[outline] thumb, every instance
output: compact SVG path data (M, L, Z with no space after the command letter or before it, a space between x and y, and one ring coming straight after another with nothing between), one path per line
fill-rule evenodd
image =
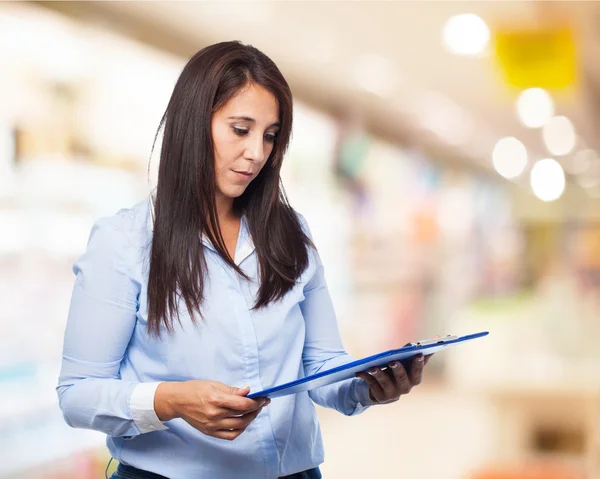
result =
M231 393L237 395L242 396L246 396L250 391L250 386L245 386L241 388L237 388L233 387L231 389Z

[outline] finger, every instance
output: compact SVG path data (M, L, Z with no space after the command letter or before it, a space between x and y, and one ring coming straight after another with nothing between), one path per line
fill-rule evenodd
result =
M383 400L387 400L391 398L396 396L396 387L390 376L378 367L368 369L367 373L377 380L380 386L384 393L384 397Z
M241 429L245 429L258 415L262 410L262 408L258 410L241 416L235 417L230 417L219 421L215 426L216 429L235 429L233 430Z
M222 406L235 411L239 411L245 413L251 412L255 410L259 409L269 404L272 401L268 398L264 397L259 397L250 399L255 404L251 405L247 401L246 404L248 405L246 410L242 410L244 402L233 400L234 404L238 404L240 407L231 407L226 404ZM245 386L241 388L231 387L223 384L222 390L226 392L235 396L245 397L249 394L250 390L250 386Z
M253 403L251 407L245 411L240 411L236 409L231 408L230 411L234 412L239 415L242 414L246 414L262 408L265 407L271 403L271 399L267 398L255 398L257 399L252 399Z
M250 386L239 387L241 388L229 386L223 383L215 382L213 386L215 390L226 395L232 395L236 396L243 397L247 396L250 392Z
M225 429L223 430L219 430L212 433L212 436L221 439L229 440L232 441L244 432L244 429L234 430Z
M409 377L410 381L413 386L421 384L424 365L424 359L423 355L419 355L412 359Z
M378 381L373 377L369 374L365 372L360 372L355 375L361 379L362 379L368 383L370 393L376 401L380 402L384 400L385 394Z
M409 377L404 367L401 362L397 361L393 361L390 365L390 369L392 372L395 384L396 391L396 395L408 394L412 387Z
M220 419L231 418L229 417L236 418L243 417L247 415L247 414L251 414L255 412L259 412L271 402L267 398L264 403L259 403L251 409L246 411L241 411L233 409L224 408L220 409L220 413L217 417Z
M212 386L217 392L224 393L228 395L234 395L243 397L248 395L250 391L250 386L239 387L241 388L229 386L223 383L217 382L212 382Z
M256 410L270 403L270 399L266 398L255 399L251 399L233 394L221 394L216 401L216 405L220 408L226 410L227 413L240 413L245 414Z

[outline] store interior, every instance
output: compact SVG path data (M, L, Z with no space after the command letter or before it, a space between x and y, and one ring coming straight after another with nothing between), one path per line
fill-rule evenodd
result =
M174 84L188 58L207 44L236 39L255 46L275 60L295 94L293 139L283 165L282 180L291 205L306 217L323 261L344 344L349 353L358 358L437 335L491 332L486 338L440 352L429 362L423 384L392 405L374 407L354 418L318 407L327 458L321 468L324 478L563 479L600 479L600 90L600 2L428 2L268 2L247 0L195 2L0 2L0 318L0 479L93 479L103 477L110 458L102 433L69 428L62 418L55 389L61 361L63 336L74 278L71 266L85 249L92 222L143 200L156 185L159 152L151 148Z

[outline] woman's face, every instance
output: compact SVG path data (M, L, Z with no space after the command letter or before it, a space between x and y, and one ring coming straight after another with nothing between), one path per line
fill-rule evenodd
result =
M241 196L249 184L259 173L265 164L273 149L275 139L279 130L279 111L278 104L274 95L262 87L254 84L249 84L236 93L226 104L213 114L211 124L214 148L217 195L222 195L227 198L233 198Z

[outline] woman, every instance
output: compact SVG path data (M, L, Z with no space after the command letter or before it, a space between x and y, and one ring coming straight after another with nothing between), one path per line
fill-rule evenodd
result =
M342 346L321 263L305 221L288 204L280 184L280 169L292 128L292 96L288 85L275 64L257 49L232 41L206 47L192 57L180 75L160 126L164 128L156 196L94 223L86 253L74 264L75 282L66 331L61 375L57 389L66 422L71 426L106 432L109 451L120 463L114 478L319 478L324 453L314 403L356 416L372 404L393 402L421 380L424 358L416 358L408 375L400 363L390 364L389 373L379 369L350 380L272 401L246 398L249 393L352 361Z

